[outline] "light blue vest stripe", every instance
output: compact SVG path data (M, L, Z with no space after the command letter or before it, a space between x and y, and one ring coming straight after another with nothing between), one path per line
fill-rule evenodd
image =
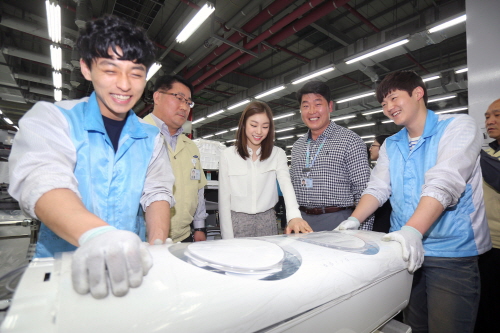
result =
M141 123L133 111L129 111L125 125L120 136L118 149L116 153L106 132L94 92L87 102L83 102L68 110L59 108L69 123L71 139L76 149L77 159L74 172L75 176L78 181L78 189L85 207L90 211L108 223L122 230L128 230L139 234L144 241L145 229L140 202L147 170L153 151L158 130L155 126ZM35 256L40 257L52 256L57 252L72 251L76 249L73 245L60 238L42 224Z
M408 146L408 133L405 128L395 135L386 139L386 147L390 162L390 170L399 170L391 173L391 182L392 194L390 200L393 210L391 217L391 232L401 229L413 214L420 200L421 191L425 181L425 173L436 164L439 144L447 126L452 122L454 118L439 121L438 116L429 109L423 135L411 152ZM473 193L471 185L467 184L464 192L455 206L447 208L429 230L424 234L423 243L426 256L459 257L478 255L478 251L474 237L474 232L472 226L471 216L475 209L472 197Z

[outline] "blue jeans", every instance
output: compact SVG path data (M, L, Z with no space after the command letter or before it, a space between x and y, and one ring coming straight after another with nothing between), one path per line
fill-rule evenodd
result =
M480 281L477 256L471 257L450 258L440 257L425 257L422 267L415 272L409 304L404 311L404 322L411 327L413 333L429 332L434 333L444 333L473 332L479 303L480 287Z

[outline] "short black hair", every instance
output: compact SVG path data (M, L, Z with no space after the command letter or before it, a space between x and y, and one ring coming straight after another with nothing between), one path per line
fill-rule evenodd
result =
M386 75L377 87L376 92L376 96L379 103L382 103L383 99L390 93L395 90L400 90L405 91L411 96L414 89L418 87L422 87L424 94L424 102L427 107L428 96L425 84L420 76L414 71L408 70L403 71L399 71Z
M80 30L80 34L77 41L77 46L80 56L90 69L92 61L97 58L112 58L108 53L109 47L118 55L116 47L120 47L123 53L119 60L125 60L144 65L148 70L155 61L155 47L153 43L147 36L145 31L141 28L135 26L129 22L112 15L107 15L92 21L88 21L83 29Z
M375 137L375 141L377 141L381 146L387 138L391 136L392 135L378 135Z
M192 84L186 79L179 75L166 75L159 77L156 81L154 87L154 92L158 91L159 89L163 89L170 90L172 87L173 83L177 82L182 84L189 88L192 96L194 93L194 89Z
M314 94L318 94L324 97L328 103L331 101L331 94L330 89L327 84L321 81L312 81L307 83L301 88L297 91L296 96L299 103L300 105L302 101L302 96L305 94L313 93Z

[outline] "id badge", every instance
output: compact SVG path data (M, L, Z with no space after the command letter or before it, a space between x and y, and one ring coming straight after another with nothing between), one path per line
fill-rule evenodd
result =
M306 177L301 179L301 186L307 188L312 188L313 186L313 180L312 178L308 178Z
M191 173L190 178L192 180L200 180L200 170L196 169L191 169Z

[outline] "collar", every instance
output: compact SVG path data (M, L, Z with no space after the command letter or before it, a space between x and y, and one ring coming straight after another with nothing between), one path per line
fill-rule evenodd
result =
M335 124L335 122L331 121L330 122L327 128L320 134L316 140L312 140L315 141L316 141L325 137L332 137L337 130L339 126L340 125ZM311 139L312 141L311 130L309 129L306 136L303 136L306 138L306 142L309 139Z
M500 149L500 145L497 140L495 140L489 143L489 147L491 147L495 152L495 153L499 151Z
M249 147L247 145L247 150L250 156L251 157L253 153L253 150ZM261 152L261 147L259 147L256 152L256 155L259 156L260 156Z
M435 134L437 127L439 116L432 111L428 109L423 133L422 132L421 138L426 138ZM397 141L406 140L407 144L409 141L409 134L407 129L404 128L394 135L385 139L388 140Z
M104 134L106 131L100 110L95 92L93 92L88 100L86 109L84 111L84 129L87 131L96 131ZM126 122L123 128L122 132L129 134L133 138L145 138L148 136L135 114L132 110L129 110L126 117Z

